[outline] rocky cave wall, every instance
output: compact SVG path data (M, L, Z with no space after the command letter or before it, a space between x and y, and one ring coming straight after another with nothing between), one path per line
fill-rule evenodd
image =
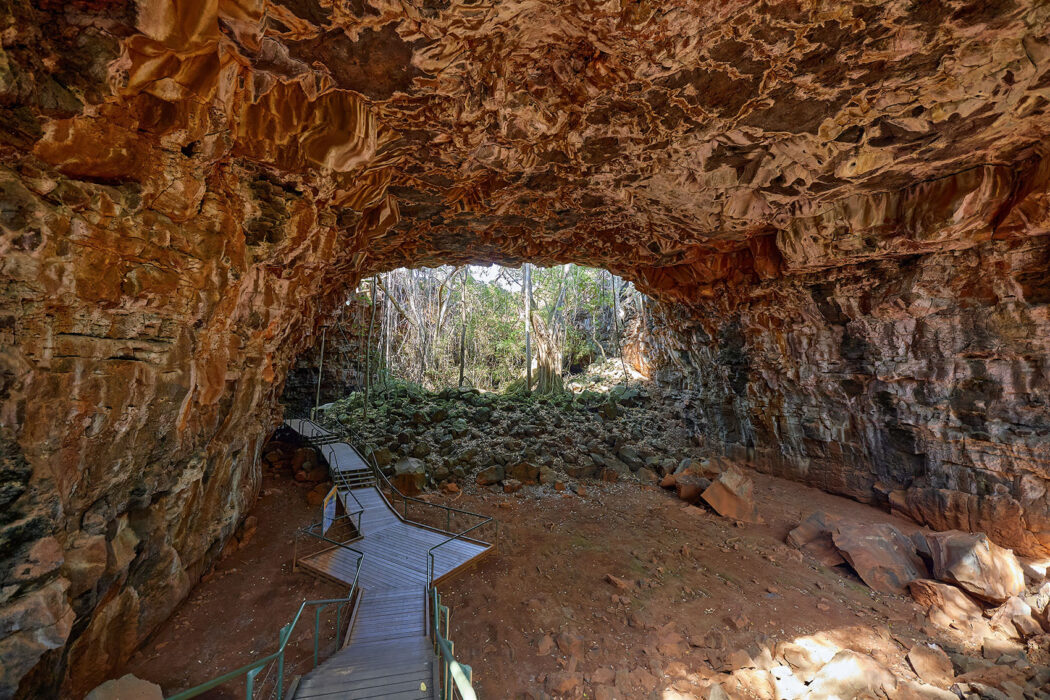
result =
M746 461L760 469L867 502L881 503L936 529L979 531L1025 555L1045 557L1050 551L1050 237L982 244L963 251L882 260L758 285L743 295L700 306L661 308L651 332L653 380L685 389L697 436L708 448Z
M321 405L346 396L349 392L364 388L365 364L371 306L354 295L339 310L338 314L325 325L323 337L324 345L322 354L322 337L315 334L310 345L297 356L286 374L280 401L286 416L308 416L319 396ZM382 328L382 319L378 310L373 331L373 358L378 356L378 341ZM318 395L318 377L321 373L320 391ZM374 365L370 370L377 372Z
M280 418L280 397L288 368L362 276L401 266L492 261L576 262L612 269L667 306L653 311L660 365L696 389L696 424L713 449L747 450L762 465L858 498L888 498L936 524L987 530L1002 543L1035 552L1046 548L1046 286L1050 8L1035 0L907 2L562 3L329 2L12 1L0 13L0 697L77 697L118 669L216 558L259 489L258 448Z

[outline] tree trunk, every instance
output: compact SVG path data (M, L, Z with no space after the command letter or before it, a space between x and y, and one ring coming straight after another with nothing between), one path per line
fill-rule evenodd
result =
M390 321L389 306L388 301L389 297L389 293L384 292L381 314L382 318L382 332L383 336L382 349L382 367L383 385L384 389L388 387L389 383L389 343Z
M523 287L525 314L525 342L526 364L526 393L531 393L532 387L532 360L531 337L531 323L532 311L531 307L532 289L530 263L524 263Z
M626 366L620 341L619 324L619 296L617 286L617 281L615 276L610 270L610 280L613 298L613 327L616 350L621 360L625 383L629 382L629 377Z
M467 321L466 307L467 289L467 280L468 268L464 265L463 272L461 303L461 329L459 355L459 370L458 387L462 387L464 379L465 353L465 341Z
M535 393L541 395L548 395L561 392L565 389L561 373L561 354L556 329L547 325L540 314L535 314L531 319L536 341L536 382Z
M373 275L371 287L371 310L370 321L365 350L366 359L365 374L365 387L362 418L366 422L370 395L371 381L371 372L372 340L374 331L376 311L376 277Z

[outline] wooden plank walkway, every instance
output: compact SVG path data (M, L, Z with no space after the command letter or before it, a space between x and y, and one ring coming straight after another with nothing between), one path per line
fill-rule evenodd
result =
M294 698L354 699L377 698L413 699L434 697L434 650L428 635L426 612L428 549L449 539L449 534L409 523L393 510L375 485L349 489L364 510L361 519L361 539L354 542L353 547L364 553L359 578L361 601L347 646L302 678ZM300 560L298 564L328 579L352 583L358 557L339 546ZM492 551L491 545L456 539L435 550L435 580L468 565ZM352 447L338 441L317 445L332 469L359 474L369 467ZM330 433L311 421L290 419L285 424L305 437L330 439Z

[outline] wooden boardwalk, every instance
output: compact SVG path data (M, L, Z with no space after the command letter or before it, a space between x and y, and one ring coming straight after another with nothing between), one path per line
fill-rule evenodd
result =
M361 592L360 604L346 646L301 679L293 698L355 699L374 698L434 698L434 649L427 635L428 552L433 546L447 542L435 551L434 580L470 565L493 549L491 545L469 540L449 540L450 534L405 521L367 477L371 470L351 446L338 441L317 445L334 473L337 467L345 475L333 474L335 483L350 486L340 490L341 500L352 508L362 507L361 536L352 546L364 553L358 582ZM299 560L298 565L330 580L352 584L358 557L339 546ZM329 432L309 420L289 420L285 424L305 437L331 440Z

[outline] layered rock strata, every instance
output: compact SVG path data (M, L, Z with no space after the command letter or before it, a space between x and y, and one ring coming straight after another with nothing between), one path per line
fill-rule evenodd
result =
M109 675L174 607L218 553L258 489L258 446L277 420L284 373L359 277L402 265L476 261L578 262L608 267L671 306L654 310L657 363L694 378L698 427L716 446L747 450L768 467L862 499L905 491L896 503L936 526L986 529L996 541L1030 552L1046 551L1047 161L1050 8L1036 0L859 3L757 2L590 3L277 0L15 2L0 8L0 471L0 696L78 696Z

